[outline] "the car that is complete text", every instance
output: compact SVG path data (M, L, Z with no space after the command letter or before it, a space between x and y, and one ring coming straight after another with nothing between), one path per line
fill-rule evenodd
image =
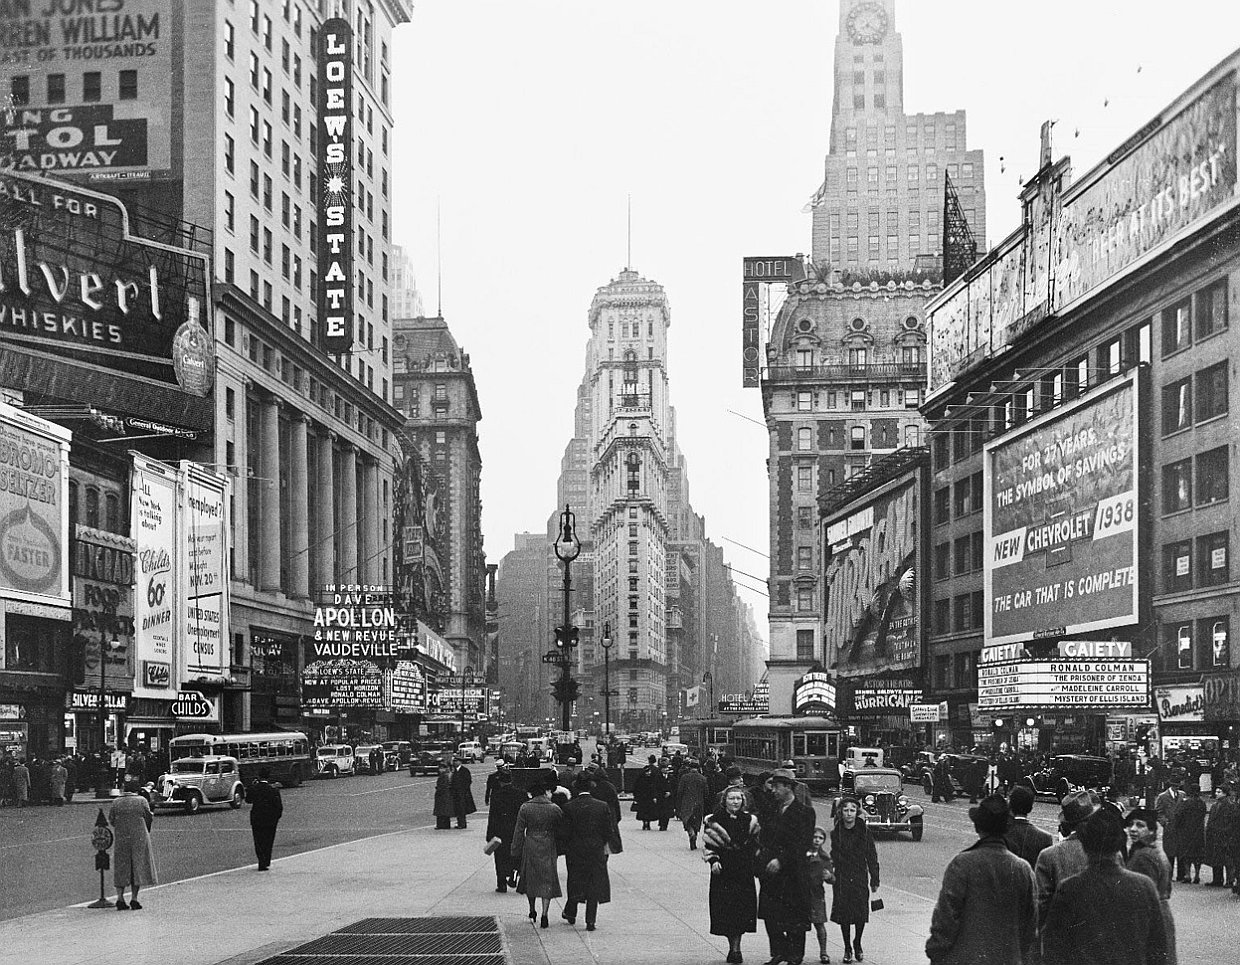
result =
M895 833L908 832L914 841L922 840L924 810L921 805L914 803L904 794L902 773L894 768L862 767L857 769L847 768L841 778L841 794L852 794L860 800L862 816L871 830ZM840 797L832 801L832 815L834 816Z
M182 758L172 762L170 771L163 774L149 787L147 796L153 808L180 807L191 815L205 805L226 804L238 809L244 800L245 792L237 759L228 756L208 755Z
M341 744L328 744L319 746L316 750L316 771L321 776L329 778L335 778L342 775L353 775L355 771L355 756L353 748L349 745Z
M451 754L450 748L446 743L438 742L424 742L414 751L407 765L410 776L425 775L435 775L441 762L450 762Z
M1084 755L1059 755L1050 759L1048 766L1032 773L1024 781L1038 796L1052 796L1057 800L1061 799L1074 789L1081 788L1098 789L1110 786L1113 779L1112 763L1106 758Z

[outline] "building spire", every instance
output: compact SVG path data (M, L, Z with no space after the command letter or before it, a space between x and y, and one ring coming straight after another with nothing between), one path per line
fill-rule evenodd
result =
M631 242L632 238L631 221L631 192L628 196L627 209L627 236L626 259L626 271L631 270L632 259L631 258Z
M441 207L440 198L437 196L436 229L437 284L437 317L442 318L442 255L440 222L441 224Z

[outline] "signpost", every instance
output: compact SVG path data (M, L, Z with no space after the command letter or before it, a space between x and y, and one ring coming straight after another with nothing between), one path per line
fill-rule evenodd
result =
M99 809L92 831L91 840L96 852L95 859L95 867L99 871L100 889L100 898L86 906L93 909L114 907L105 896L104 872L110 869L110 857L109 850L114 842L114 835L101 809Z

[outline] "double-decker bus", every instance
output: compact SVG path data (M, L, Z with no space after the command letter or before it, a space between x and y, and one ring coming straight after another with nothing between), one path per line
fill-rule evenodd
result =
M703 761L712 749L721 755L729 755L733 754L732 739L732 719L713 718L683 719L679 722L679 740L687 746L691 755Z
M174 737L169 743L170 760L207 755L224 755L238 759L242 782L248 785L257 779L260 768L269 767L272 779L285 787L294 787L313 776L315 769L310 743L305 734L298 732L273 732L269 733L203 734L190 734Z
M792 760L797 778L812 790L827 792L838 788L842 729L831 718L815 717L757 717L735 721L732 725L733 754L736 764L750 781L762 772L773 770Z

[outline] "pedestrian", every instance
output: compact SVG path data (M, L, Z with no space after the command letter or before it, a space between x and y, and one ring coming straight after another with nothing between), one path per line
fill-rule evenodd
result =
M518 892L526 896L529 906L529 917L531 921L536 918L535 901L542 900L541 928L549 928L548 913L551 899L562 896L557 867L557 841L564 818L564 812L550 800L550 792L555 785L553 776L530 786L532 797L519 808L511 845L511 855L518 867Z
M831 920L840 926L844 947L843 963L865 960L861 941L870 911L870 895L878 890L880 873L876 844L864 820L860 816L860 804L856 796L846 795L840 800L836 813L836 821L830 836L831 844L830 855L835 875Z
M489 842L500 841L493 853L497 892L506 893L509 887L516 887L514 864L511 853L511 845L517 816L521 803L521 796L513 784L510 769L505 765L495 773L496 780L490 792L489 809L486 836Z
M1166 937L1167 956L1165 965L1176 965L1175 928L1170 903L1172 880L1170 863L1156 841L1158 827L1156 813L1138 808L1129 812L1125 819L1125 828L1129 842L1129 849L1126 866L1129 870L1146 875L1154 882L1159 896Z
M476 812L477 808L472 795L471 786L472 780L470 771L465 766L463 760L457 759L451 777L451 792L453 804L453 812L456 819L456 829L463 829L467 828L467 816Z
M495 770L492 774L487 776L484 793L484 803L489 805L493 791L498 781L505 764L502 758L496 759Z
M810 896L810 921L816 934L820 950L820 964L830 965L830 958L827 948L827 928L828 914L826 906L825 885L835 881L833 867L829 855L825 849L828 839L828 832L821 827L815 827L811 841L811 849L807 856L806 866Z
M984 795L984 787L989 769L989 763L985 758L975 757L967 767L966 778L970 800L970 804L977 804L980 797Z
M690 761L685 767L677 783L675 804L677 816L688 835L690 850L697 850L697 839L705 813L708 790L707 782L696 761Z
M0 806L6 807L11 806L15 803L15 790L13 776L16 763L7 751L0 752Z
M757 895L754 876L754 862L757 852L759 828L756 817L746 809L746 798L743 788L732 786L723 791L723 804L706 818L707 832L704 841L704 858L710 867L709 903L710 921L710 934L726 937L730 945L726 961L732 965L743 962L740 945L743 935L756 932Z
M270 782L271 771L267 765L259 768L258 778L247 790L246 796L250 804L250 821L258 871L269 871L277 826L283 814L282 798L279 791Z
M622 816L617 790L608 777L606 772L601 764L593 764L586 769L595 782L594 796L608 805L612 811L614 819L618 826Z
M663 780L663 795L660 800L658 818L660 831L667 831L671 821L676 815L675 790L677 785L678 775L672 768L670 760L666 762L660 760L660 767Z
M584 903L586 931L595 931L597 924L598 905L610 903L610 884L608 872L608 857L622 850L611 807L594 797L595 783L593 777L582 774L573 781L573 798L563 809L565 818L562 828L565 852L567 897L561 917L571 925L575 924L579 904Z
M954 797L954 790L952 783L949 763L946 755L940 755L934 766L932 774L932 803L939 803L941 798L944 803L950 803Z
M66 771L65 797L66 803L71 803L74 795L77 789L78 773L78 761L76 755L66 755L62 761L62 763Z
M1030 823L1029 816L1035 802L1035 795L1031 789L1023 785L1018 785L1012 789L1008 799L1012 817L1012 821L1004 839L1009 849L1028 863L1031 869L1035 868L1038 855L1053 844L1053 836Z
M27 806L31 783L31 776L25 758L20 758L14 767L11 776L13 791L13 799L16 807L23 808Z
M436 830L451 829L451 819L455 812L452 785L452 772L449 764L442 760L437 767L437 777L434 795L433 813L436 819Z
M991 965L1023 965L1035 937L1034 876L1030 863L1009 849L1006 840L1011 818L1008 801L1001 794L992 794L968 811L979 841L953 858L945 870L940 891L932 916L925 952L932 965L972 965L981 961Z
M1172 866L1173 876L1177 881L1185 881L1187 878L1182 867L1177 868L1177 860L1179 852L1178 841L1173 821L1174 815L1185 798L1178 781L1172 781L1158 794L1153 806L1156 812L1164 851Z
M1035 862L1036 899L1039 931L1043 928L1053 898L1060 885L1068 878L1085 870L1088 864L1081 838L1081 829L1097 807L1088 791L1079 789L1062 798L1058 829L1065 839L1041 851Z
M767 821L759 825L759 852L756 862L761 884L756 917L763 919L768 937L771 961L799 965L804 959L806 934L810 927L810 893L808 885L807 854L811 849L815 818L814 810L795 801L796 778L791 770L780 768L773 771L767 783L774 804Z
M1080 836L1087 859L1086 869L1061 882L1051 902L1043 932L1044 965L1162 965L1166 959L1166 934L1157 888L1149 878L1122 867L1118 858L1124 835L1122 820L1109 809L1100 809L1088 818Z
M1216 798L1208 815L1206 834L1204 862L1211 866L1213 875L1207 887L1228 887L1233 883L1234 869L1231 863L1228 846L1240 823L1240 809L1224 785L1215 789Z
M58 806L63 806L65 802L66 789L68 778L68 771L60 760L55 760L52 765L49 778L51 803Z
M637 819L642 822L642 830L651 831L651 823L659 820L666 787L663 775L657 765L655 755L649 755L647 764L636 778L634 786L634 798L632 808L637 814Z
M138 793L139 781L131 779L123 787L123 793L111 804L108 819L114 830L113 876L117 894L116 908L120 911L132 909L139 910L143 907L138 900L141 887L158 883L150 834L153 814L148 801ZM126 901L125 888L131 889L130 901Z
M1176 842L1179 880L1185 883L1199 884L1201 865L1205 856L1205 823L1207 815L1207 808L1196 782L1188 784L1186 795L1173 812L1171 822Z

